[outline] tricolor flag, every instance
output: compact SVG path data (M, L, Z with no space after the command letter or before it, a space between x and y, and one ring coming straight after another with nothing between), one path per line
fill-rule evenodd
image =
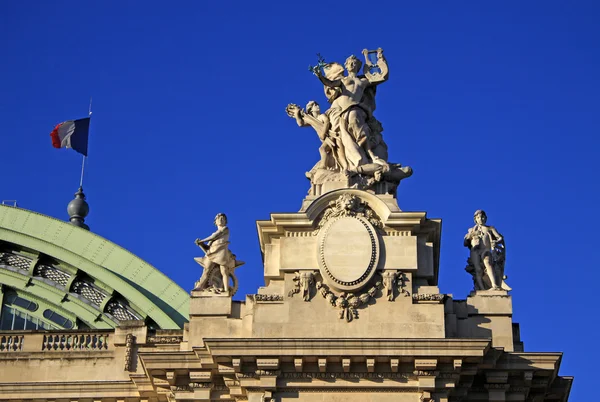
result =
M55 148L71 148L87 157L90 117L79 119L66 121L56 125L56 126L50 135L52 139L52 143Z

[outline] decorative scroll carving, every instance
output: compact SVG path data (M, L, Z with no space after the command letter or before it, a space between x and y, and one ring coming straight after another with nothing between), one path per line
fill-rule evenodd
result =
M133 360L133 349L135 342L135 336L131 334L127 334L126 339L125 352L125 356L124 371L131 371Z
M289 292L287 296L291 297L295 294L300 293L304 301L310 301L310 293L311 286L315 284L314 277L314 272L310 271L302 271L300 272L296 272L293 280L295 284L294 289Z
M349 322L358 317L358 308L367 305L370 300L375 298L378 291L382 289L383 286L382 281L377 281L375 285L359 295L355 295L352 293L348 293L342 292L341 294L337 295L332 292L327 285L317 282L316 286L322 296L333 306L339 308L339 319L345 319Z

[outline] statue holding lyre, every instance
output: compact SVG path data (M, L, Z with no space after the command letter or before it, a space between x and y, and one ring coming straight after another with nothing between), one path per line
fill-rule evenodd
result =
M321 160L307 175L311 181L313 194L317 196L322 185L326 185L328 189L344 187L367 189L374 189L378 192L394 192L400 181L412 174L412 169L388 161L387 146L382 137L383 126L373 115L376 107L375 98L377 86L388 79L389 69L381 48L374 50L363 50L364 64L355 56L348 57L344 65L326 62L319 53L317 66L309 66L309 70L322 82L327 100L332 106L322 114L319 105L314 101L309 102L305 110L294 104L287 105L286 111L289 116L295 119L299 126L310 126L314 128L322 142L320 149ZM362 74L358 73L364 65Z

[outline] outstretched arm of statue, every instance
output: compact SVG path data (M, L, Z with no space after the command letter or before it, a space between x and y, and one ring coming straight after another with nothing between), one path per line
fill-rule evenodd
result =
M296 108L294 112L294 118L295 118L297 123L300 127L308 125L304 122L302 110L300 108Z
M319 69L316 73L316 74L319 79L324 85L333 88L342 86L341 85L341 79L331 80L322 75L321 71Z
M286 108L287 115L295 119L299 127L307 126L308 125L304 120L305 113L304 112L298 105L293 104L289 104Z

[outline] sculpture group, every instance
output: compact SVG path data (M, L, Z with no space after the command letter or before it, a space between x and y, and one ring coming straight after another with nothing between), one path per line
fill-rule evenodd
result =
M400 181L412 174L412 169L388 161L387 146L382 135L383 127L373 114L376 107L375 98L377 86L388 80L388 66L381 48L373 51L363 50L365 60L363 74L358 75L363 63L353 55L347 58L344 67L338 63L326 63L321 59L318 66L310 68L324 86L325 95L330 106L323 114L320 105L314 100L309 102L304 109L295 104L289 104L286 109L289 116L294 118L299 126L304 127L310 126L314 129L322 142L319 152L320 160L307 174L313 185L320 185L326 182L337 182L344 183L346 187L378 191L376 187L377 183L386 183L385 192L394 192Z
M304 109L290 103L285 110L302 127L313 127L322 143L319 149L320 159L307 174L314 187L334 182L335 186L323 189L323 193L340 188L353 188L377 193L394 192L400 181L412 174L412 168L388 162L388 150L382 135L383 126L374 116L376 87L388 79L389 72L383 49L362 51L365 61L362 74L358 74L364 64L354 56L348 57L343 67L338 63L326 63L319 55L319 63L310 69L324 86L324 92L330 107L322 114L320 105L314 100L309 101ZM475 224L464 237L464 244L471 251L466 269L473 276L474 290L512 290L505 282L504 270L506 251L504 239L494 227L486 225L487 217L483 209L474 213ZM206 238L196 239L195 243L204 251L205 256L194 258L203 268L202 276L195 284L194 291L232 296L237 289L237 279L233 271L242 264L229 249L229 232L226 215L220 213L215 218L216 231ZM312 235L324 237L319 245L324 246L327 233L345 234L351 223L356 226L353 233L361 233L362 228L376 246L376 237L385 235L383 224L373 211L355 195L343 192L323 213ZM317 284L324 296L340 303L354 299L352 294L339 298L311 272L298 273L294 279L298 286L289 295L300 293L306 302L310 299L310 287ZM382 282L370 290L363 302L375 296L379 290L384 289L388 300L393 300L395 282L400 279L402 292L408 295L401 273L388 273L382 276ZM337 291L345 287L345 282L334 283L337 266L327 267L328 253L322 250L319 262L330 277L328 283ZM352 261L342 269L342 276L348 276L358 262L351 257L352 251L341 253L335 251L333 260L338 262L340 253ZM353 280L349 290L359 282L365 285L374 273L375 268L366 276L357 271L360 280ZM373 255L368 257L371 265L376 266L379 249L373 245ZM359 296L347 306L358 307ZM344 247L353 239L345 237ZM356 314L345 313L347 318Z

